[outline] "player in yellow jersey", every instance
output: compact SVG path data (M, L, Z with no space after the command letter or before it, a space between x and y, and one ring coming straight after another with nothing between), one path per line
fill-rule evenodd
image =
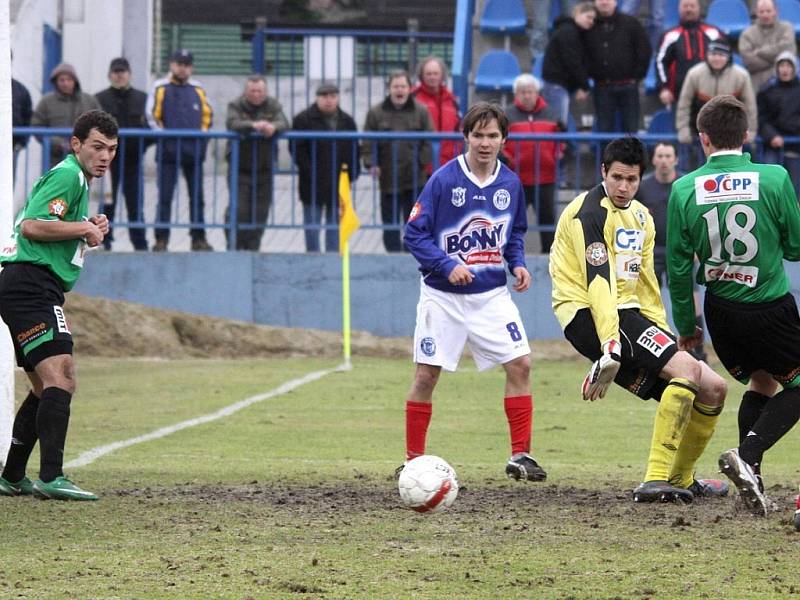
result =
M677 347L676 339L669 328L654 271L655 224L647 208L634 198L646 165L646 149L636 137L614 139L604 150L601 169L603 182L576 197L566 208L558 223L550 257L550 273L553 284L553 308L567 338L579 353L594 362L581 387L584 400L603 398L612 380L642 399L654 398L659 401L645 477L632 493L635 502L672 501L690 502L696 497L725 496L729 486L720 480L697 480L693 469L711 437L722 409L727 389L725 381L708 367Z

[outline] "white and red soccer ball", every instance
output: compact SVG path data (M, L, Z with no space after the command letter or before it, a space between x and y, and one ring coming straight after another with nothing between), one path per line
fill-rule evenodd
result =
M459 489L457 477L455 471L446 461L439 457L431 455L423 455L410 460L399 474L398 485L401 502L407 507L418 512L439 512L451 506L456 499Z

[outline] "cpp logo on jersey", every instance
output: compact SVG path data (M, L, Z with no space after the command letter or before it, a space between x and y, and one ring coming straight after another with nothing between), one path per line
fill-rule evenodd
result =
M616 251L621 251L642 252L645 234L643 230L619 228L615 231L614 243Z
M460 207L464 205L466 200L466 188L462 187L457 187L452 189L451 203L456 207Z
M658 327L654 325L644 331L637 340L638 344L647 350L656 357L660 357L664 350L673 345L674 341Z
M695 193L697 205L704 205L735 201L759 201L759 172L733 172L704 176L695 177Z
M511 201L511 197L510 193L506 190L501 188L494 192L493 196L492 201L495 207L499 210L505 210L509 206Z
M508 223L508 219L503 219L497 222L493 222L484 216L471 216L463 226L459 227L457 231L443 234L445 252L449 255L457 255L465 265L502 265L502 251L505 241L505 233Z

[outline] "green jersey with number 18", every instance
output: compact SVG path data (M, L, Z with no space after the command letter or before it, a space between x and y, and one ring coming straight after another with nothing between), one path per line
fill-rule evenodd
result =
M82 239L74 239L58 241L43 241L31 240L21 235L21 225L24 220L33 219L37 220L78 222L88 220L88 194L89 186L84 173L74 154L70 155L37 180L24 206L18 215L14 225L14 230L11 238L0 250L0 263L29 263L47 267L60 281L65 291L71 290L77 280L83 265L86 242Z
M700 261L696 282L705 285L715 296L736 302L747 303L769 302L789 292L789 284L782 260L800 261L800 211L795 191L786 170L782 166L752 163L749 154L736 151L725 151L713 154L705 165L674 182L668 205L667 242L667 264L674 322L681 335L692 335L695 329L695 319L692 288L692 274L694 254Z

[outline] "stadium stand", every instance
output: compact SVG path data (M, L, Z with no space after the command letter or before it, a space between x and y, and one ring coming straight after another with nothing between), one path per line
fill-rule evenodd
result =
M728 36L736 40L739 36L751 23L749 11L747 6L743 0L712 0L709 6L706 18L706 22L714 24Z
M522 72L517 59L511 52L504 50L490 50L482 57L475 74L475 91L490 91L511 92L514 79Z
M485 34L500 34L504 35L521 34L525 33L527 19L525 8L520 0L488 0L485 5L479 23L480 31Z
M669 109L663 109L654 113L647 129L647 133L655 135L664 134L676 134L674 113Z
M778 11L779 19L788 21L793 24L796 36L800 36L800 0L775 0L775 4Z

